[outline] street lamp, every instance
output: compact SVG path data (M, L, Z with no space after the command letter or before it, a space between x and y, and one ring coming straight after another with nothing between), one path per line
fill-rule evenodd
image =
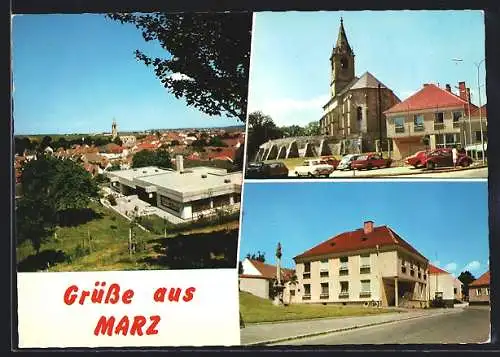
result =
M480 66L484 61L485 63L485 59L482 59L479 63L475 63L475 64L477 68L477 74L478 94L479 115L480 125L481 140L482 156L482 162L484 165L485 161L484 140L483 128L482 119L481 98L480 85L480 76L479 72Z

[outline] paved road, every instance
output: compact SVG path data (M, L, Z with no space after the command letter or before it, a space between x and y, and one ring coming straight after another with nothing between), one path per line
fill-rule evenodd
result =
M356 329L349 331L336 333L303 339L284 342L275 345L327 345L350 344L411 344L474 343L486 342L489 338L490 326L489 309L482 307L470 307L456 313L433 315L417 319L400 321L377 326Z
M350 171L334 171L329 177L334 178L370 177L380 177L385 178L385 174L387 177L400 178L410 177L419 178L429 178L433 177L440 178L487 178L488 174L488 168L464 169L457 169L456 171L438 172L439 171L434 172L423 169L417 169L407 166L402 167L394 167L378 169L357 171L352 170ZM289 177L295 177L294 171L289 171Z

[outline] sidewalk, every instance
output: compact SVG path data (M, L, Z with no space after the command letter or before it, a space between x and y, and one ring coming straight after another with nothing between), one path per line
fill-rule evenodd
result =
M308 320L300 321L248 325L241 329L241 345L263 345L312 336L370 326L404 320L448 313L454 313L462 311L462 307L453 309L443 309L409 310L408 312L392 313L385 313L378 315L341 318Z

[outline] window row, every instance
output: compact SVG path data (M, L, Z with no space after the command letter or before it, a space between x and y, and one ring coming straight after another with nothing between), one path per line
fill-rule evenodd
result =
M359 297L371 297L371 280L360 280L361 288L359 293ZM340 288L338 298L350 298L349 282L347 281L340 281ZM320 293L320 299L330 299L330 286L328 282L324 282L319 284L321 288ZM302 298L304 300L311 300L311 284L303 284L303 290L304 292ZM292 290L290 295L294 296L296 291Z
M415 132L424 131L424 114L413 115L413 131ZM434 130L440 130L444 129L445 125L444 120L444 112L435 112L434 115ZM405 133L405 117L394 117L395 133ZM460 125L460 119L463 115L462 112L452 112L453 128L458 128ZM407 129L410 130L410 123L407 124Z
M360 255L360 261L359 259L360 267L360 274L369 274L371 271L370 258L370 254L366 255ZM339 275L344 276L349 274L348 263L348 257L340 257ZM329 277L329 271L328 260L323 260L319 262L320 264L320 277ZM309 262L304 263L304 268L303 279L309 279L311 276L311 263Z

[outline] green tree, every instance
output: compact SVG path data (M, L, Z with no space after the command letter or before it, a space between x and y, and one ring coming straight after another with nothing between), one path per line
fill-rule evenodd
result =
M220 137L219 136L215 136L209 139L208 146L219 147L227 147L228 145L222 141Z
M156 151L156 166L163 168L172 168L172 163L171 158L169 152L165 149L161 148Z
M154 152L146 150L141 150L143 151L138 152L133 156L132 161L132 167L135 168L151 166L155 166L156 162L156 157Z
M20 154L18 155L23 155L24 151L29 151L33 149L34 147L33 143L32 143L28 137L23 137L21 138L16 136L14 140L14 145L15 145L14 149L15 153Z
M113 141L113 143L117 145L122 146L123 144L122 139L121 141L120 137L117 136Z
M469 296L468 292L469 284L476 280L476 279L473 274L468 271L464 271L463 273L462 271L458 277L458 281L459 280L462 282L463 286L463 291L464 295L468 297Z
M51 145L52 141L52 137L50 136L44 136L40 144L39 150L42 151L47 147Z
M304 136L307 134L306 133L305 129L297 125L294 125L290 126L280 127L285 137L291 137Z
M107 171L116 171L121 170L121 168L120 164L116 163L113 163L112 166L107 169Z
M205 113L212 116L226 115L230 117L235 117L244 122L246 117L248 76L249 68L252 13L198 13L170 14L157 12L150 14L128 14L120 13L108 14L107 17L120 22L132 24L141 31L145 41L157 41L168 54L168 58L151 58L139 50L134 51L136 58L147 66L152 65L163 86L178 98L184 97L189 106L193 106Z
M53 222L55 221L54 211L48 202L35 200L25 195L22 198L18 200L16 211L16 239L18 244L19 244L25 241L30 241L37 254L39 254L42 243L48 240L52 235L55 226Z
M305 135L309 136L313 136L320 135L321 132L320 128L319 123L318 121L313 121L309 123L308 123L304 129Z
M258 251L257 253L253 253L253 254L248 253L246 257L247 259L259 261L264 263L265 261L265 253L263 252Z
M277 127L270 116L265 114L260 111L249 113L248 124L247 155L248 160L253 160L258 150L260 145L270 140L283 137L283 133L281 129Z

